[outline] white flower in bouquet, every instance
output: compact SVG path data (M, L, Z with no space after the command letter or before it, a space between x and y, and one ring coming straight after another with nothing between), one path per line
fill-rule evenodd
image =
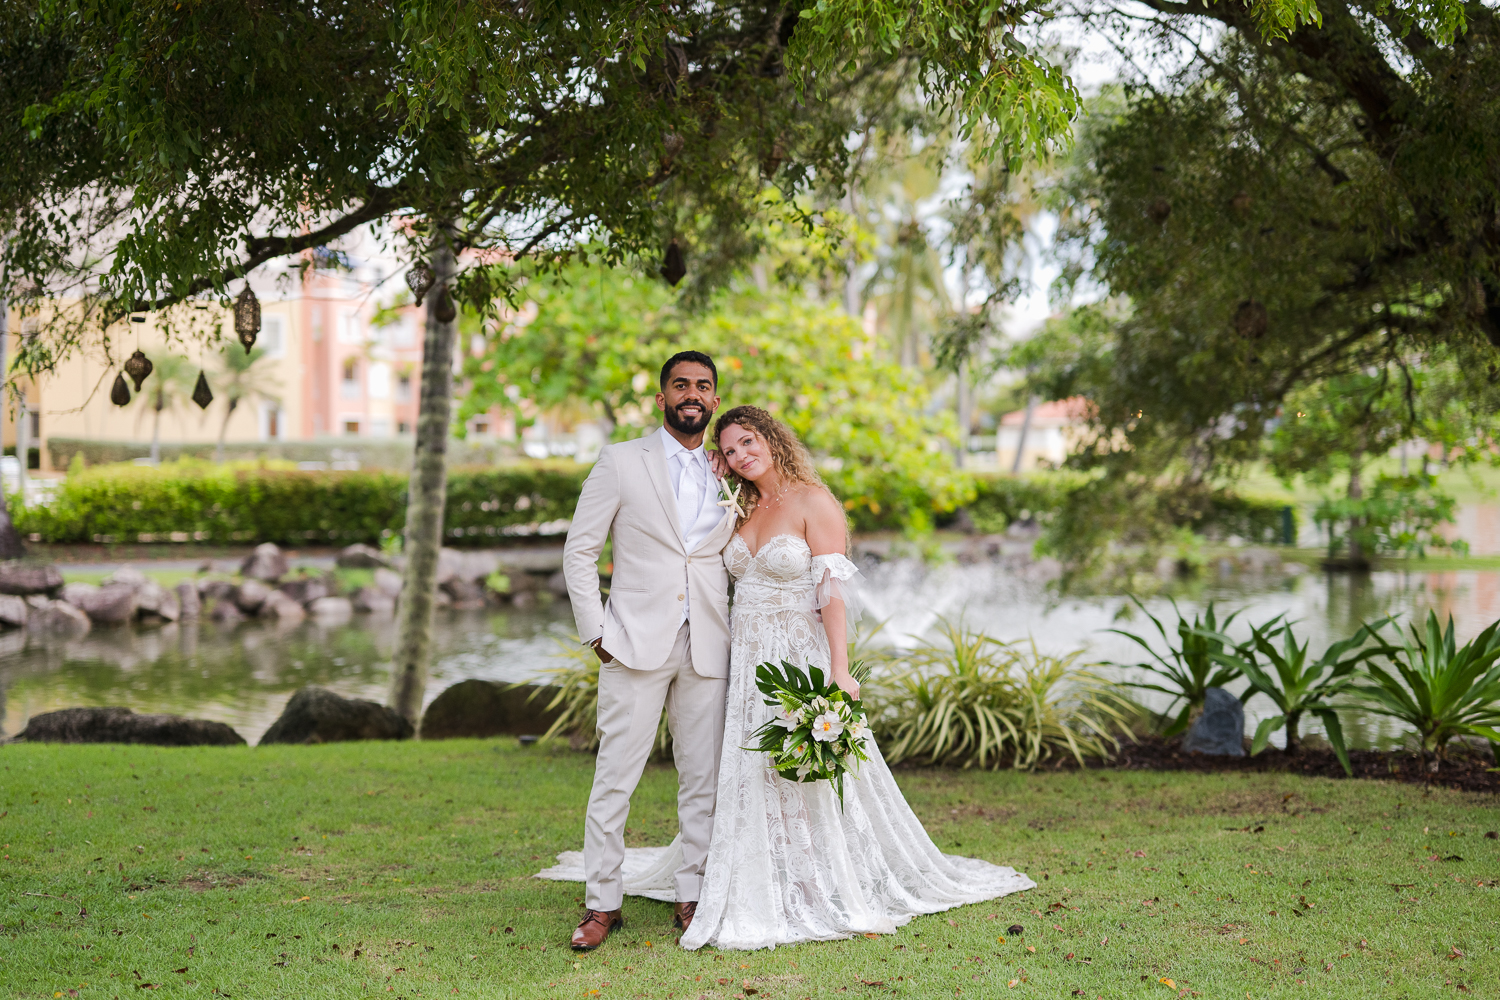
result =
M799 781L804 780L813 767L810 763L804 763L798 767L796 774Z
M851 741L856 742L863 741L867 736L869 732L869 728L864 717L863 716L851 722L848 726L848 731Z
M788 730L794 730L802 724L803 720L801 712L790 713L783 707L778 706L774 713L774 722Z
M814 719L812 730L813 738L822 742L830 742L838 738L844 732L845 724L836 711L825 711Z
M813 711L820 713L824 713L832 708L832 703L825 697L820 695L814 699L810 704Z

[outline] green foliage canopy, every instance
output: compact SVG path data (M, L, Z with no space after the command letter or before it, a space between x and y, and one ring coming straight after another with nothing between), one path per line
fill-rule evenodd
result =
M677 349L703 349L717 360L724 408L749 402L764 407L786 422L824 462L824 476L861 528L892 511L909 530L930 528L932 513L954 509L972 497L972 487L930 443L955 434L950 415L932 413L923 375L877 357L862 328L841 312L793 292L734 287L721 291L702 312L684 309L658 284L618 270L575 267L560 276L538 279L526 286L527 304L515 321L489 336L485 353L464 362L472 386L464 400L461 417L502 405L525 416L578 399L597 403L621 434L637 433L660 422L654 406L660 364Z

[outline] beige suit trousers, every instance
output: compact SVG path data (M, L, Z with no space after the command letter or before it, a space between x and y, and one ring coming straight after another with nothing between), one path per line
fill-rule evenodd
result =
M661 668L647 671L632 669L615 662L601 664L597 724L600 743L585 823L584 852L587 908L605 911L620 909L623 899L624 831L632 797L651 752L663 706L667 712L679 780L678 811L684 861L674 878L677 901L697 901L712 831L728 679L704 677L692 668L690 622L682 623L668 659Z

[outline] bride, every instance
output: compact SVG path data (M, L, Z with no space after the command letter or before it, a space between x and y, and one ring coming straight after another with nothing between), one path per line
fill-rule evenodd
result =
M872 737L866 744L870 759L845 781L842 808L829 782L795 782L768 768L764 754L744 749L773 713L755 684L756 666L767 661L819 666L855 698L860 687L849 671L847 631L858 614L853 589L858 570L846 556L847 528L843 508L819 478L808 452L789 429L759 407L739 406L718 417L715 440L740 484L741 519L723 557L735 584L731 620L730 677L714 824L699 901L680 943L685 948L757 949L798 942L839 939L865 933L889 933L914 917L1035 887L1034 881L1010 868L939 852L903 798ZM628 851L624 875L626 892L670 901L678 847ZM541 877L582 878L567 855Z

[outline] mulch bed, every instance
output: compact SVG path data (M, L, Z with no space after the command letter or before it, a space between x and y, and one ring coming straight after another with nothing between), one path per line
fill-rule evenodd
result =
M1293 757L1271 746L1255 757L1234 758L1182 752L1179 739L1165 740L1155 735L1142 737L1138 743L1125 742L1113 761L1089 765L1101 769L1166 771L1291 773L1342 779L1347 775L1332 749L1308 748ZM1349 755L1355 777L1388 780L1478 792L1500 792L1500 773L1491 773L1495 761L1455 744L1435 774L1428 773L1420 755L1407 751L1350 750Z

